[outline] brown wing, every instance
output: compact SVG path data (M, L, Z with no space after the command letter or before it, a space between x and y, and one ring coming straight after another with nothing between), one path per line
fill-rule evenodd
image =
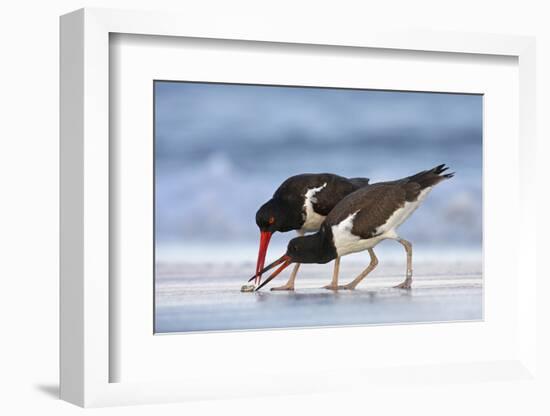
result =
M420 192L420 186L416 183L401 184L397 183L391 184L377 184L360 189L349 195L340 202L326 218L325 223L328 227L338 224L352 214L358 212L353 222L352 233L364 239L375 237L377 228L386 223L387 221L396 210L404 206L405 202L415 200Z
M315 200L313 204L315 212L325 216L329 214L336 205L344 198L359 188L346 178L335 175L328 176L325 178L327 186L320 191L314 196Z

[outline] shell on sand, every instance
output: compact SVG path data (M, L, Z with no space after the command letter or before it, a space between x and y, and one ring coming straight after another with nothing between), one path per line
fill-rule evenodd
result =
M242 286L241 287L241 292L250 292L254 291L255 287L255 285L251 284L246 284Z

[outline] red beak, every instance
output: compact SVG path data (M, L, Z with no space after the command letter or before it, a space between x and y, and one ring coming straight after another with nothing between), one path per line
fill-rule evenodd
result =
M255 278L255 283L256 285L260 282L262 270L264 267L267 250L272 234L272 232L266 231L261 231L260 236L260 242L257 262Z
M279 259L275 262L271 264L273 265L277 264L281 264L279 268L270 275L263 283L258 286L255 290L256 291L260 289L272 280L282 272L286 267L292 263L292 258L289 256L285 254Z

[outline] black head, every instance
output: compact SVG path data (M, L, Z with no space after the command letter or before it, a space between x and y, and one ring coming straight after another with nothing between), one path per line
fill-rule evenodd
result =
M288 203L273 198L260 207L256 214L256 222L261 231L269 232L272 233L277 231L284 232L300 229L303 223L301 208L293 207Z
M292 259L292 262L299 263L316 263L323 264L329 262L337 257L336 251L332 242L331 236L327 236L326 230L322 229L318 232L307 236L293 238L288 244L286 255Z
M260 230L260 240L255 279L257 285L261 278L261 271L264 267L267 251L272 234L277 231L284 232L301 228L303 221L299 209L293 209L292 204L285 203L279 199L273 198L260 207L256 214L256 222Z
M264 268L258 269L256 275L252 277L249 281L253 280L260 274L279 266L265 281L257 286L255 290L259 290L277 276L289 265L293 263L317 263L324 264L336 258L337 254L332 241L332 235L330 230L323 228L318 232L311 235L295 238L290 241L287 248L287 252L282 256Z

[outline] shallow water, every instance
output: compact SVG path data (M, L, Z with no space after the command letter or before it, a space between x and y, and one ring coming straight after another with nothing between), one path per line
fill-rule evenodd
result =
M288 273L276 279L260 291L251 293L240 293L240 288L252 268L250 264L165 264L157 266L155 329L156 333L173 332L206 331L356 325L477 320L482 319L483 292L481 266L479 262L456 263L456 262L416 264L412 290L396 289L392 287L403 280L403 266L398 264L385 264L383 270L377 269L362 282L355 291L342 290L335 292L320 288L329 283L331 275L331 265L309 265L301 267L294 292L271 292L268 288L283 284L288 277ZM344 263L341 267L340 283L346 283L359 273L365 265Z

